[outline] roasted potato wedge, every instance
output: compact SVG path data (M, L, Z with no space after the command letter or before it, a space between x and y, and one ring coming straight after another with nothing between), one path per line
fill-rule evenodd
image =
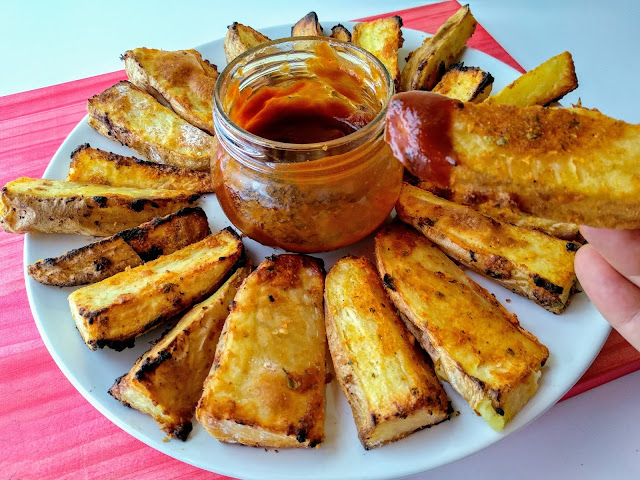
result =
M204 391L196 412L196 418L210 434L222 442L265 447L316 447L324 440L324 416L325 364L326 346L323 305L324 271L315 259L298 255L281 255L266 260L248 277L238 291L221 335L212 368L204 384Z
M327 338L338 381L351 406L360 440L366 450L400 439L418 430L441 422L449 418L449 402L444 390L438 381L432 366L425 361L424 354L416 344L414 338L398 316L373 265L365 258L346 257L338 261L327 274L325 289L325 311Z
M640 126L613 119L593 110L583 108L519 107L507 105L463 103L429 92L406 92L395 95L391 100L387 115L385 136L394 154L415 177L431 181L440 187L509 197L522 212L560 222L589 225L597 227L631 229L640 227Z
M556 56L551 58L532 70L524 74L495 95L486 99L487 103L521 106L546 105L558 100L578 87L578 82L572 57L570 53L566 51Z
M215 291L230 271L245 261L242 240L230 229L226 229L168 255L162 256L141 266L124 271L99 282L81 288L68 295L71 312L82 338L91 350L106 347L119 350L133 346L135 338L166 320L183 312Z
M351 38L352 43L361 47L373 54L385 65L396 85L398 85L400 78L400 71L398 65L398 51L402 46L404 41L401 30L402 24L402 19L398 16L392 16L392 17L356 24L353 29L353 34Z
M584 243L584 239L579 230L579 226L575 224L559 222L526 214L519 209L513 200L508 197L502 197L492 194L479 194L475 192L466 192L456 189L447 188L443 189L435 186L432 182L421 180L413 185L456 203L469 206L483 214L504 223L537 230L557 238L571 242Z
M27 270L30 276L40 283L58 286L74 286L97 282L129 268L136 267L161 255L171 253L190 244L201 240L211 233L209 227L206 215L199 207L188 207L164 217L158 217L133 229L125 230L113 236L67 252L57 257L40 260L28 266Z
M238 56L248 50L262 43L270 41L270 38L264 35L250 27L249 27L236 22L229 26L224 43L224 49L227 61L229 63Z
M128 157L90 147L89 143L78 147L71 155L71 162L67 180L72 182L107 185L118 187L129 187L183 190L201 193L208 193L214 190L210 173L201 171L189 170L142 160L134 157Z
M98 236L109 236L128 228L131 228L158 216L163 216L191 205L199 198L198 194L180 190L170 190L116 187L84 184L62 181L22 177L6 184L0 194L0 226L8 233L42 232L47 233L71 233Z
M348 29L341 24L339 24L331 28L331 33L330 37L339 40L347 42L351 42L352 36Z
M432 358L437 374L449 383L492 428L500 431L537 391L537 382L549 354L548 349L531 334L520 326L516 316L510 313L486 290L475 283L443 253L421 234L407 226L393 225L384 228L376 235L375 248L378 269L388 292L409 328Z
M319 22L316 12L311 11L307 14L294 25L291 30L291 37L304 36L323 36L323 29Z
M448 201L416 187L405 184L396 205L397 217L420 231L452 258L476 272L501 284L513 291L534 301L546 309L557 314L562 312L568 304L575 284L574 257L579 245L554 238L537 231L502 223L483 215L470 207Z
M208 171L213 144L213 137L182 119L169 108L162 105L149 93L127 81L123 81L88 100L89 125L103 135L130 147L148 160L190 170Z
M159 342L139 358L129 372L118 379L108 392L125 405L151 415L165 433L172 437L185 441L192 429L192 420L198 401L202 394L203 383L212 365L218 340L229 311L229 307L239 286L249 273L250 268L246 266L240 268L209 298L193 307Z
M494 79L491 74L476 67L467 67L460 63L456 63L451 66L435 86L432 91L451 98L466 102L480 102L487 98L491 92Z
M124 61L127 74L131 83L145 90L152 95L161 103L172 108L174 112L188 122L212 135L214 134L212 113L214 88L218 75L217 67L204 59L198 51L192 50L166 51L146 48L138 48L128 51L121 57Z
M473 33L477 23L468 6L462 7L441 26L433 37L427 38L421 46L410 54L402 71L399 89L400 91L419 90L431 90L440 80L442 76L463 50L467 41Z

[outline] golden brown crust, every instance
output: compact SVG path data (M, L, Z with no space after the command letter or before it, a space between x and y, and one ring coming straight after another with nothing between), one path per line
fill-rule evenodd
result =
M516 316L510 313L487 291L473 281L424 236L407 226L397 224L383 228L376 236L375 249L378 268L387 291L412 332L433 359L438 374L448 381L494 429L499 430L518 412L535 393L540 370L548 358L548 349L538 342L535 336L520 327Z
M316 13L317 12L310 12L302 18L292 27L291 32L291 37L302 36L323 36L323 30Z
M380 19L368 22L359 23L354 26L351 38L352 43L365 49L374 55L385 65L396 85L398 85L400 78L400 71L398 65L398 51L402 46L404 42L401 29L402 25L402 19L398 16L392 16L392 17Z
M129 372L118 379L109 391L112 396L126 405L151 415L164 431L170 436L185 441L192 428L191 421L197 404L202 392L202 386L212 364L218 340L229 311L229 306L239 286L249 273L250 267L246 266L238 269L211 297L196 305L157 343L137 360Z
M460 63L456 63L451 66L431 91L455 99L465 102L480 102L487 98L491 92L494 79L491 74L476 67L467 67Z
M444 200L428 192L405 183L396 206L398 217L421 232L452 258L478 273L503 285L507 288L534 301L546 309L557 314L561 313L568 305L575 282L574 259L577 246L568 246L567 242L529 229L501 223L476 211L469 207Z
M88 100L89 125L103 135L130 147L148 160L190 170L208 171L213 144L213 137L182 119L169 108L161 104L149 93L127 81L122 81Z
M198 194L177 190L144 189L82 184L71 182L23 177L7 183L0 194L0 225L6 232L13 233L39 232L50 233L71 233L98 236L109 236L128 228L132 228L157 216L163 216L191 205L199 198Z
M280 255L266 260L246 280L237 293L218 345L213 366L205 383L204 391L195 416L208 432L222 442L269 447L315 447L324 440L324 399L326 343L324 326L323 301L324 274L321 266L312 258L299 255Z
M402 438L422 428L436 424L449 418L447 395L437 379L432 367L425 362L424 354L397 314L373 265L364 258L347 257L338 261L327 274L325 292L326 326L328 343L339 383L351 406L360 440L365 449L371 449Z
M352 36L348 29L341 24L339 24L331 28L331 33L330 37L339 40L347 42L351 42Z
M88 347L94 350L105 346L118 350L133 346L135 338L166 320L184 311L216 290L227 274L243 257L243 245L241 240L232 230L223 230L196 243L135 268L124 271L102 281L76 290L69 297L71 312L79 331Z
M147 91L159 100L158 96L172 108L174 112L187 121L212 135L214 134L212 114L214 86L218 75L217 67L204 59L198 51L192 50L167 51L145 48L138 48L126 52L122 57L129 80L134 84Z
M466 42L473 33L477 23L467 6L462 7L441 26L433 37L427 38L421 46L410 54L406 64L401 73L400 91L421 90L431 90L438 82L444 73L455 60L465 46Z
M213 187L210 173L179 168L171 166L120 155L91 147L85 143L72 152L70 166L67 181L125 187L154 188L184 190L200 193L208 193L213 191Z
M270 38L264 35L250 27L235 22L228 27L228 28L224 43L224 49L227 61L229 63L238 56L248 50L262 43L270 41Z

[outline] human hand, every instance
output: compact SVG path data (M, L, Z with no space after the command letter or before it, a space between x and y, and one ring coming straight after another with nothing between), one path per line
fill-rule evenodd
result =
M592 302L604 317L631 345L640 351L640 230L609 230L581 226L581 233L589 243L580 248L575 257L575 270L580 283Z

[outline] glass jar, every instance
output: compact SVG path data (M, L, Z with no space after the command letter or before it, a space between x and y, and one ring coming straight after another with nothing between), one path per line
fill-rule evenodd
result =
M211 166L217 198L225 214L239 230L262 244L302 253L328 251L349 245L367 236L381 224L393 208L401 189L403 168L383 139L384 119L388 102L393 93L393 82L387 70L377 58L355 45L328 38L300 37L266 43L245 53L230 63L220 76L215 87L214 126L219 145Z

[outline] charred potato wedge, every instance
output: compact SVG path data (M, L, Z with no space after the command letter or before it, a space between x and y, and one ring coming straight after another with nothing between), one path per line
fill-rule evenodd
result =
M198 207L189 207L164 217L158 217L149 222L94 243L67 252L60 256L38 261L28 266L28 273L38 282L49 285L64 286L74 286L97 282L129 268L133 268L164 254L169 254L190 244L201 240L211 233L208 224L206 214Z
M415 177L431 181L440 187L510 198L522 212L562 222L605 228L640 229L640 126L626 123L585 108L521 107L507 105L463 103L429 92L406 92L395 95L391 100L386 119L386 139L390 144L394 154ZM421 129L420 122L430 127Z
M109 236L128 228L131 228L158 216L163 216L191 205L199 198L198 194L180 190L170 190L116 187L43 179L34 179L22 177L5 185L0 194L0 226L8 233L42 232L47 233L71 233L98 236Z
M338 381L351 406L360 440L366 450L400 439L418 430L441 422L449 418L449 403L445 392L436 377L433 367L426 363L423 353L416 344L414 338L398 316L373 265L364 258L347 257L338 261L327 274L325 290L325 308L327 339Z
M127 74L131 83L145 90L152 95L161 103L166 106L170 106L174 112L191 124L213 135L214 133L212 116L214 87L218 75L217 67L206 60L195 50L166 51L146 48L139 48L128 51L121 57L124 61Z
M435 86L432 91L451 98L466 102L480 102L487 98L491 92L494 79L491 74L476 67L466 67L462 64L456 63L451 66Z
M270 38L264 35L250 27L249 27L236 22L229 26L224 42L224 47L227 63L229 63L238 56L248 50L262 43L270 41Z
M578 82L572 57L570 53L566 51L553 57L521 76L494 96L487 98L487 103L521 106L546 105L558 100L578 87Z
M331 28L331 33L330 37L339 40L347 42L351 42L352 36L348 29L341 24L339 24Z
M419 90L431 90L438 82L442 76L463 50L467 41L473 33L477 24L468 6L463 6L441 26L433 37L427 38L419 48L411 53L401 73L400 91Z
M238 291L221 335L212 368L204 384L204 391L196 412L196 418L211 435L222 442L265 447L299 447L314 448L324 440L324 403L326 346L323 305L324 271L315 259L298 255L281 255L266 260L248 277Z
M291 30L291 37L304 36L323 36L323 29L319 22L318 18L316 13L312 11L307 14L294 25Z
M438 246L449 256L474 271L501 284L514 292L533 300L544 308L556 314L561 313L567 306L575 284L574 257L579 245L551 237L540 232L499 222L466 206L447 201L421 189L405 184L396 205L396 211L400 219L417 229Z
M101 134L131 148L148 160L190 170L208 171L213 144L213 137L182 119L169 108L162 105L149 93L127 81L123 81L88 100L89 125Z
M383 228L376 237L375 248L378 269L388 292L409 328L432 358L437 374L449 383L492 428L499 431L514 417L537 391L537 382L549 354L548 349L537 340L535 336L520 327L517 317L509 312L486 290L475 283L443 253L421 234L407 226L394 225Z
M442 189L437 187L430 181L416 181L415 186L458 204L467 205L487 216L504 223L540 231L557 238L571 242L584 243L584 239L579 230L579 226L575 224L559 222L526 214L519 209L513 200L508 197L502 197L492 194L479 194L475 192L467 192L448 188ZM572 245L567 248L574 248Z
M229 307L239 286L249 273L249 267L240 267L219 290L206 300L196 305L154 346L139 358L129 372L118 379L109 391L111 395L125 405L151 415L165 433L172 437L185 441L192 429L192 419L199 399L202 394L203 384L213 362L216 346L225 321L229 312Z
M135 338L166 320L183 312L215 291L230 271L244 260L242 240L232 230L226 229L168 255L162 256L141 266L127 270L94 284L82 287L69 295L71 312L82 338L91 350L106 347L119 350L133 346Z
M91 147L86 144L77 148L71 155L71 162L67 180L73 182L106 185L117 187L130 187L183 190L201 193L206 193L214 191L210 173L206 172L183 169L169 165L165 165L120 155Z
M404 41L401 30L402 24L402 18L397 16L356 24L353 29L353 34L351 38L352 43L361 47L368 51L378 58L385 66L397 86L400 79L400 71L398 65L398 51L402 46Z

